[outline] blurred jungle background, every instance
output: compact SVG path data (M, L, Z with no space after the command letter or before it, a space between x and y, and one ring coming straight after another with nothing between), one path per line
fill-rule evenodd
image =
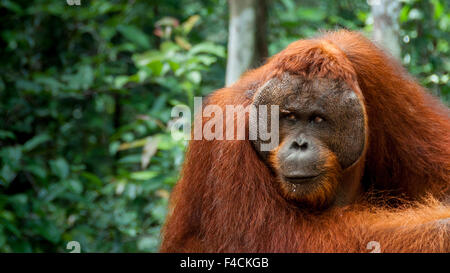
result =
M244 70L261 63L293 41L315 35L322 29L344 28L361 31L378 41L433 93L448 105L450 100L449 70L449 0L346 0L334 1L300 0L133 0L126 1L106 0L91 1L83 0L0 0L0 252L71 252L66 248L68 241L79 241L82 252L158 252L161 226L165 219L169 194L177 180L187 142L174 140L170 134L171 108L178 104L192 105L194 96L202 96L235 80Z

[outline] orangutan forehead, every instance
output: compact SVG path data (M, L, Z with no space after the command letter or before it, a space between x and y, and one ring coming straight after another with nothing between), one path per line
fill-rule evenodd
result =
M254 99L254 104L272 104L287 105L291 103L296 104L305 104L307 105L313 102L316 103L332 102L338 99L341 100L353 100L357 98L354 92L349 88L345 82L333 79L323 78L316 78L312 80L304 79L302 76L285 73L279 78L273 78L269 80L255 92Z

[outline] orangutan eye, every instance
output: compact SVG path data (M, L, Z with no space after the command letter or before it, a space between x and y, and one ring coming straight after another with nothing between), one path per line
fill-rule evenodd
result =
M311 118L311 122L316 123L321 123L325 120L321 117L319 116L314 116Z
M286 117L287 120L294 121L296 120L296 118L295 114L289 113L291 114L287 114Z
M295 114L287 110L281 109L280 111L283 117L287 120L291 121L295 121L297 118Z

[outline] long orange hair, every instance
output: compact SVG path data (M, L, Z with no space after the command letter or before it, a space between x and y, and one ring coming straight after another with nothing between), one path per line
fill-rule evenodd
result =
M278 192L273 173L258 156L249 141L231 140L192 140L189 145L181 178L173 190L168 218L163 230L162 252L366 252L367 242L378 241L382 251L399 252L450 252L450 208L439 201L450 195L450 117L448 109L423 89L401 66L362 35L357 33L343 30L328 33L314 39L294 42L260 68L247 72L235 85L215 91L209 98L206 104L224 105L247 105L252 102L247 90L254 90L270 79L287 72L313 78L318 77L328 77L345 81L361 96L367 112L369 144L365 155L361 182L366 191L360 202L344 207L313 213L302 210L285 200ZM402 201L394 209L390 204L393 199Z

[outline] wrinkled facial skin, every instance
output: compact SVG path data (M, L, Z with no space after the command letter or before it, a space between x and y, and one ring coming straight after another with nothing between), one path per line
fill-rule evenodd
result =
M275 173L279 182L281 191L285 198L303 203L307 206L328 206L335 198L341 179L342 172L356 162L362 155L365 144L365 128L364 111L362 103L356 94L345 83L334 80L319 78L312 80L305 80L298 76L286 74L280 79L276 78L270 80L255 93L253 102L254 106L265 105L279 105L280 113L279 127L280 139L280 145L275 149L269 152L260 152L261 139L253 142L256 150Z

